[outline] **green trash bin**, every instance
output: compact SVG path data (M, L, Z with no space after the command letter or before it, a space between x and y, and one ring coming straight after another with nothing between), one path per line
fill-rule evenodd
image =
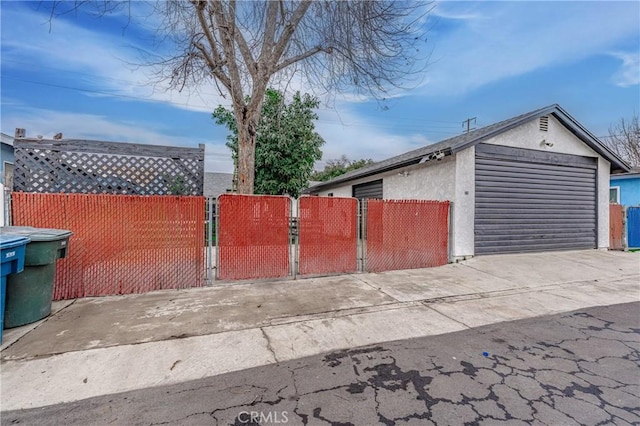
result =
M34 322L46 317L51 313L56 262L57 259L65 258L67 254L69 239L73 232L66 230L27 227L5 227L4 230L8 233L27 237L31 240L26 247L24 272L18 274L14 274L7 277L6 299L5 309L4 328L13 328Z

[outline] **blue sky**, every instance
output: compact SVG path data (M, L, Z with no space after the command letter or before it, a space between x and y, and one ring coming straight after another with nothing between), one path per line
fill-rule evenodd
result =
M352 159L369 158L380 160L461 133L463 119L476 116L479 127L557 102L598 137L606 135L611 124L640 110L640 2L438 2L427 20L430 61L419 87L399 94L382 109L377 102L340 96L318 110L317 131L325 138L323 161L345 155ZM196 147L200 142L206 144L206 171L232 172L231 156L224 144L226 132L209 118L217 105L224 102L211 83L189 93L168 92L161 86L149 85L151 69L138 67L140 49L151 52L156 20L144 14L144 6L133 2L133 20L124 11L101 19L85 14L70 14L55 18L50 29L48 9L38 2L1 1L1 100L0 123L2 132L13 136L14 127L26 127L28 137L51 137L59 131L68 137Z

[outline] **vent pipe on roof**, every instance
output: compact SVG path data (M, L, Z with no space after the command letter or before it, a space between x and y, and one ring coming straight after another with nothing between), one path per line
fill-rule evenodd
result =
M27 131L23 128L16 128L15 131L15 138L25 138L26 132Z

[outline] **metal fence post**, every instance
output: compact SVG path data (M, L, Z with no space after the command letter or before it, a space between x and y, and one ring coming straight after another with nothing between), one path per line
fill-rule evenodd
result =
M299 220L300 214L300 204L299 197L296 201L296 217L293 216L293 207L294 199L289 196L289 210L290 224L289 231L290 253L291 274L295 280L299 271L299 242L300 224Z
M208 209L208 213L207 240L208 241L207 248L207 285L212 287L214 278L213 269L213 228L215 224L213 220L214 216L213 215L214 202L212 198L208 197L207 200Z
M220 233L220 209L221 211L220 195L215 199L216 211L214 216L215 218L215 225L216 233L215 231L216 238L216 242L214 246L215 260L215 264L214 266L215 270L214 279L219 279L220 261L220 249L219 245Z
M357 228L358 236L358 240L360 243L359 264L359 272L366 272L366 237L367 233L366 226L367 216L366 212L367 208L367 199L361 200L358 199L358 210Z
M453 237L454 235L453 230L454 208L454 203L450 201L449 203L448 216L448 236L447 247L449 259L449 263L454 263L454 250Z

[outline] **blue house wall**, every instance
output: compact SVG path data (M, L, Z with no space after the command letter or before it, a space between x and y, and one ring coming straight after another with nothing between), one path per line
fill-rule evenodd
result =
M626 206L640 206L640 174L633 175L629 175L617 177L611 176L610 179L610 187L619 187L620 200L620 204Z
M0 183L4 184L4 166L5 162L14 163L14 149L11 145L4 143L0 143Z

